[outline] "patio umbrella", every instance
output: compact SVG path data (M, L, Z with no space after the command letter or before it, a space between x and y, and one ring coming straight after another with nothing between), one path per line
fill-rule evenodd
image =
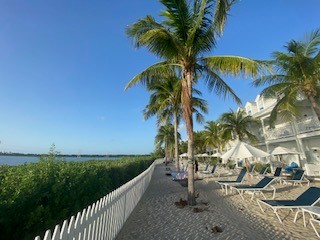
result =
M236 158L238 159L254 157L266 157L270 155L270 154L265 152L246 143L239 141L236 146L233 147L228 151L221 156L222 160L226 160L230 158Z
M300 155L302 154L294 150L289 149L284 147L279 146L277 147L271 151L271 155L276 156L277 156L277 158L279 162L281 161L280 156L281 155L299 155L299 161L300 159Z
M200 154L202 158L203 157L207 157L211 156L206 153L202 153L204 154Z
M218 152L215 153L210 156L215 157L221 157L221 154Z
M300 154L300 153L294 150L289 149L284 147L279 146L277 147L271 151L271 155L279 155L294 154Z
M184 154L180 154L179 157L188 157L188 154L186 153L182 153Z

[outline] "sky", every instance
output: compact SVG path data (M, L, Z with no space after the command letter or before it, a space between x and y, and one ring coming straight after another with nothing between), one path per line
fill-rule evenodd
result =
M94 0L90 1L78 0L50 0L46 1L36 0L0 0L0 151L30 153L47 153L52 143L56 144L57 150L64 154L148 154L154 150L154 140L157 130L155 118L145 121L142 112L149 99L149 93L141 86L135 86L124 92L125 85L137 74L159 60L143 48L135 49L130 39L125 34L126 27L148 14L160 19L159 13L164 8L157 0L120 0L116 1ZM218 40L217 48L207 55L237 55L262 60L269 60L273 51L284 51L283 46L292 39L303 40L306 34L320 27L320 0L242 0L232 7L222 38ZM229 99L220 99L200 84L197 88L202 91L204 99L208 101L209 113L204 117L207 121L216 119L223 113L233 109L237 109L237 105ZM251 87L251 79L238 79L226 78L227 83L233 88L244 104L248 101L253 101L261 89ZM186 139L185 127L182 123L181 130L182 138ZM195 130L202 130L203 126L195 123Z

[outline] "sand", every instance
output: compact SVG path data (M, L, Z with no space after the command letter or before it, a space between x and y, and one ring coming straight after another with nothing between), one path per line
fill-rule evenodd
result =
M182 199L186 200L187 192L187 188L182 186L177 182L173 181L170 177L165 175L166 171L166 167L162 164L156 167L151 181L149 187L118 235L117 239L202 239L318 239L309 223L305 228L301 217L296 223L292 223L296 212L289 212L289 210L280 211L284 224L280 223L274 213L270 210L265 213L262 213L255 199L250 201L251 195L245 195L245 201L235 192L226 196L225 194L215 182L219 178L213 177L207 177L201 180L195 182L197 196L197 206L187 206L180 208L174 204ZM276 199L294 199L309 187L303 186L276 185L277 190ZM320 182L313 182L310 186L320 186ZM267 193L267 197L273 195Z

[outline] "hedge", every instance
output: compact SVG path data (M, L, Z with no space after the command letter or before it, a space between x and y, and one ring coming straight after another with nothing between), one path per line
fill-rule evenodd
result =
M57 224L70 217L93 203L113 190L117 188L141 173L150 166L154 159L151 156L147 157L137 157L123 158L119 160L115 160L76 162L57 161L53 156L40 159L39 163L31 163L18 166L0 166L0 239L32 239L38 235L43 236L45 230L51 229Z

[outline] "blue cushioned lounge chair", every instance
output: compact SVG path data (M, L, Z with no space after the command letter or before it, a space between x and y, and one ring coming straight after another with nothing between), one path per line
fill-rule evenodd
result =
M252 194L251 200L253 199L255 194L258 193L262 194L265 199L265 195L262 193L265 191L273 191L273 198L274 200L276 189L270 184L276 179L268 177L265 177L256 184L251 186L249 185L241 185L231 186L231 189L235 189L240 195L243 200L244 200L243 194L246 192Z
M308 184L309 187L310 182L306 177L305 179L304 173L305 175L305 171L301 169L297 169L295 173L293 175L291 179L282 179L282 181L284 184L287 183L292 183L293 185L298 184L302 185L303 182Z
M272 209L278 218L281 223L282 223L282 221L277 211L277 210L282 209L291 209L289 210L298 209L307 206L312 206L319 202L320 198L320 188L316 187L310 187L296 199L294 200L257 200L257 202L262 212L263 212L267 211L262 208L262 204Z
M244 181L244 178L247 172L246 169L242 169L239 174L236 180L230 181L216 181L216 183L218 183L221 187L223 191L224 189L227 195L227 190L228 186L240 184Z

